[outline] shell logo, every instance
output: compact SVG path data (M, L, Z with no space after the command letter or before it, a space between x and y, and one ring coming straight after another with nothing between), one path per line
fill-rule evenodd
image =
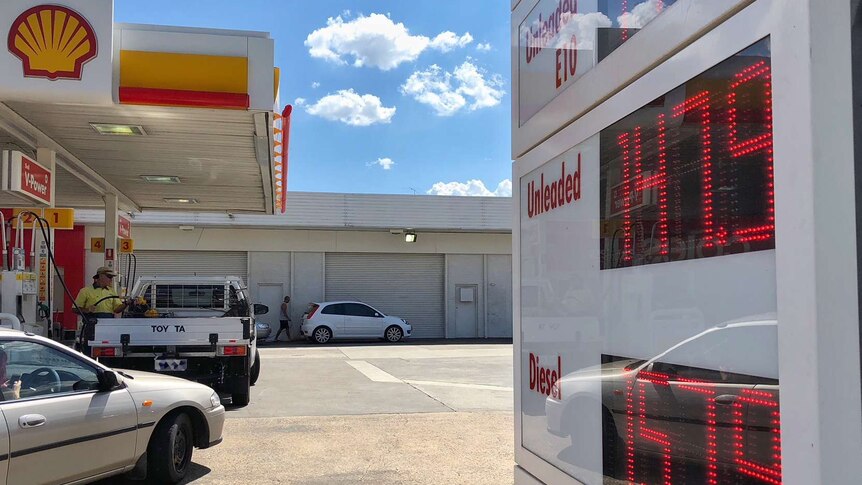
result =
M25 77L40 77L52 80L63 79L81 80L84 64L95 58L98 52L97 38L94 30L88 21L80 14L66 7L57 5L39 5L24 12L13 22L8 35L8 48L22 63Z

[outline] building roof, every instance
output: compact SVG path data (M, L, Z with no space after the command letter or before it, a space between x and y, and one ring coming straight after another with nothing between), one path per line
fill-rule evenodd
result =
M286 214L278 216L205 212L173 212L151 211L133 214L133 225L154 226L173 226L184 225L210 227L224 227L341 230L403 230L410 229L445 232L473 232L510 233L512 229L512 197L469 197L414 195L393 195L291 192L287 196ZM76 221L85 224L101 224L105 221L103 211L79 210L76 214Z

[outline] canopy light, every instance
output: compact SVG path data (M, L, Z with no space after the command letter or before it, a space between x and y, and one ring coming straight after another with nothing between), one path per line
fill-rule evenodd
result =
M405 241L408 243L412 243L416 242L417 238L417 237L416 233L412 231L407 231L409 232L405 232Z
M180 178L176 176L158 175L141 175L142 178L149 183L160 184L180 184L181 182Z
M166 203L183 204L196 204L199 202L195 199L191 198L165 198L163 199Z
M90 123L90 126L98 133L102 135L133 136L146 136L147 134L141 125L112 124L106 123Z

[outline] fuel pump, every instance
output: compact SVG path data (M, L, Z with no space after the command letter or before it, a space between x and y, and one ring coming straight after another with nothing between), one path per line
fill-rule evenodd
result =
M26 251L24 247L23 227L23 214L18 214L16 230L16 240L12 250L12 264L7 266L6 250L7 244L5 218L0 221L3 225L3 269L0 275L0 312L15 315L21 322L23 330L40 335L47 335L48 326L45 320L40 321L38 311L38 279L31 266L29 272L26 263ZM32 250L30 255L35 256Z

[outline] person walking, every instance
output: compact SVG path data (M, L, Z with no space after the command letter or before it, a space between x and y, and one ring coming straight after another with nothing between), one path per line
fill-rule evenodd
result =
M289 325L290 323L289 308L290 296L285 296L281 305L280 322L280 327L273 341L278 341L279 337L284 330L287 335L287 339L289 342L291 338Z

